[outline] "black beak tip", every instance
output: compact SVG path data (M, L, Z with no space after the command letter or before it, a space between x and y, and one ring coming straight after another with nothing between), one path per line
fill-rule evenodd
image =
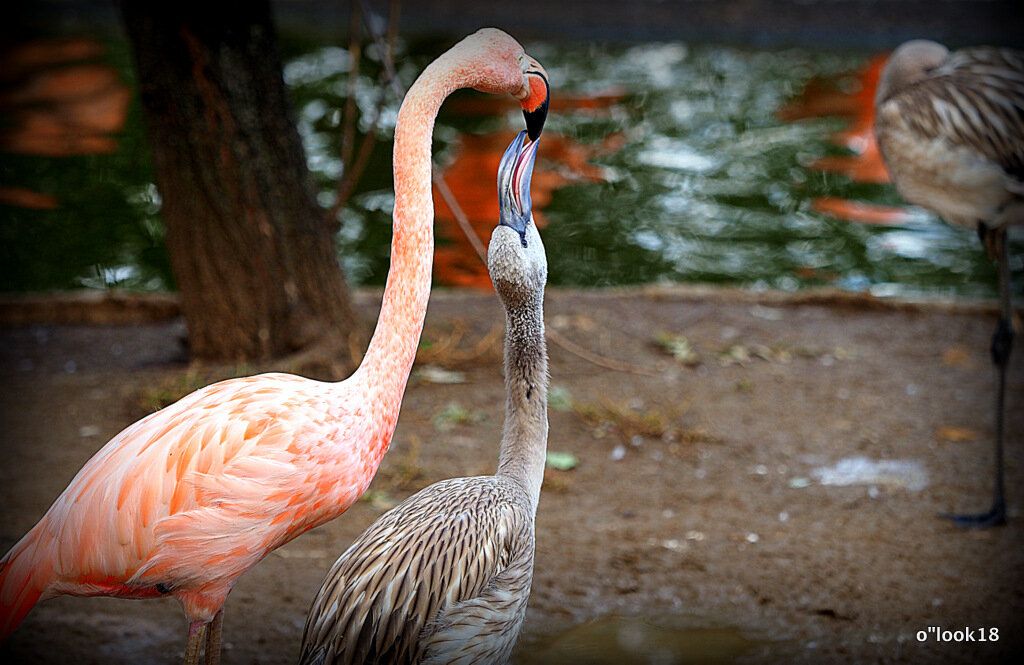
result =
M524 110L523 113L526 124L527 135L531 141L536 141L539 137L543 129L547 117L549 105L549 97L546 97L539 107L530 112Z

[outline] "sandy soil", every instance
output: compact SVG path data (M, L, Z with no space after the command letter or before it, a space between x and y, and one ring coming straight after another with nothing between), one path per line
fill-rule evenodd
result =
M631 632L613 627L644 625L643 641L664 643L661 655L635 656L635 662L950 663L999 662L1024 647L1024 518L1018 512L1024 497L1024 352L1014 356L1010 382L1007 458L1011 525L987 531L959 531L936 514L986 508L990 497L993 375L986 352L994 316L971 307L888 305L711 291L581 293L555 290L548 295L547 321L563 343L550 345L553 398L549 450L574 454L580 462L572 471L549 470L538 514L536 574L519 662L585 662L582 648L551 654L572 635L609 643ZM491 295L439 292L433 296L425 338L432 343L423 361L464 373L465 384L437 384L417 377L410 382L394 442L366 499L335 521L273 553L238 583L225 609L225 663L288 663L295 659L307 605L332 561L387 506L431 482L451 476L494 472L502 415L499 306ZM124 326L18 326L0 330L1 422L4 455L0 473L0 546L4 551L37 520L89 456L116 432L146 412L142 402L208 378L208 370L189 370L180 346L181 322ZM174 600L138 602L64 597L40 604L0 652L5 662L176 663L182 656L186 623ZM852 486L825 486L812 471L852 457L915 462L927 477L910 474ZM998 629L998 641L950 644L916 638L929 627ZM651 376L603 368L566 350L563 339L638 369L653 369ZM654 339L683 333L698 355L695 365L674 361ZM375 317L373 293L359 296L366 319ZM602 662L629 662L608 645ZM678 648L672 637L686 629L692 644ZM669 657L673 650L688 650L691 660Z

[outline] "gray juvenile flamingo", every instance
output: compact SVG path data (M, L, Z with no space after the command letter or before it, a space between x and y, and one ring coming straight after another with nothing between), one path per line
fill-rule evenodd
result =
M977 47L951 52L943 45L925 40L913 40L894 50L883 72L876 93L876 134L880 151L900 194L908 201L930 209L950 223L976 229L986 249L999 266L1000 314L990 351L999 374L996 407L995 475L993 505L981 514L945 515L959 525L985 527L1006 523L1003 469L1003 452L1006 373L1014 336L1009 281L1007 227L1024 222L1024 52L1005 48Z
M525 130L508 146L499 171L500 224L492 235L488 255L490 276L506 310L507 329L505 348L506 413L497 473L493 476L447 479L423 489L377 520L335 562L312 604L303 635L300 662L306 665L484 663L507 663L521 628L532 583L534 552L534 520L543 478L547 438L547 362L543 318L543 298L547 266L542 242L531 216L529 186L537 143L527 139Z

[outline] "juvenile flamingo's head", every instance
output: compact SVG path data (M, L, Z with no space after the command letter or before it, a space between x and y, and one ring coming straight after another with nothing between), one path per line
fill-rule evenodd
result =
M496 292L507 311L512 312L535 309L543 300L547 276L547 262L544 248L535 225L531 224L528 229L527 234L529 245L523 246L518 235L506 226L495 227L488 249L488 267L490 276Z
M532 219L532 206L530 187L538 143L528 137L528 129L519 133L506 150L499 165L497 180L499 204L499 224L510 228L519 233L523 246L527 246L526 231Z
M933 71L945 62L949 55L948 49L940 43L927 40L911 40L902 44L890 55L882 72L876 91L875 102L877 106L905 88L932 75Z
M529 190L537 143L530 140L524 129L512 142L504 154L498 173L499 213L499 224L492 234L488 252L488 267L495 289L507 307L514 308L538 302L542 298L547 275L547 263L542 242L532 216Z

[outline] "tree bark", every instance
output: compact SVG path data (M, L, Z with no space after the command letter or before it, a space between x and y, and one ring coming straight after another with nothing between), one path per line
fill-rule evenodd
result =
M346 283L337 261L334 237L319 207L286 91L268 0L231 3L230 12L215 3L122 0L121 10L135 56L139 86L161 199L167 244L188 327L190 348L195 357L214 360L269 360L317 347L329 353L335 373L349 370L348 341L356 326Z

